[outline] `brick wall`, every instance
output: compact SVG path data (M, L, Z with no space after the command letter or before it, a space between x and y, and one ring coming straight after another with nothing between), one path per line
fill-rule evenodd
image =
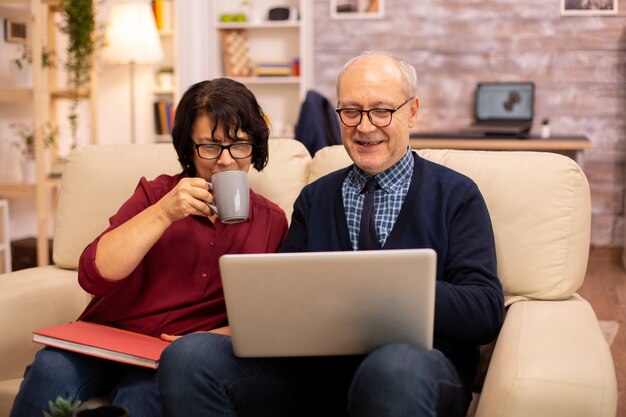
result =
M313 79L314 88L335 102L335 78L340 68L347 59L366 49L385 49L402 56L414 65L418 70L421 110L417 131L452 130L466 126L472 119L474 85L480 81L534 81L536 85L535 121L532 132L537 133L542 117L550 117L553 134L584 134L592 140L592 148L584 152L583 166L590 183L592 200L592 245L623 245L623 215L626 131L626 0L619 0L619 16L560 16L560 0L386 0L386 17L381 20L330 20L329 0L315 0L314 5L314 42L315 71Z

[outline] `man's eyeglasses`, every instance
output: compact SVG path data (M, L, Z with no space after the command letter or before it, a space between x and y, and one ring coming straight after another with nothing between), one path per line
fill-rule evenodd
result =
M253 146L251 143L243 142L235 143L228 145L206 144L198 144L194 142L194 146L198 155L200 158L210 160L219 158L224 150L228 150L232 158L237 159L244 159L249 157L253 151Z
M336 109L343 124L349 127L355 127L361 124L363 113L366 113L373 126L380 127L385 127L390 125L394 113L411 100L411 97L394 109L376 108L367 110L363 110L352 108L346 108Z

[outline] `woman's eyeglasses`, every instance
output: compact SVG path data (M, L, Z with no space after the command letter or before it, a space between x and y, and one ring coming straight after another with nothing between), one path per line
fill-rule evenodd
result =
M194 146L198 155L200 158L210 160L219 158L224 150L227 150L233 159L245 159L252 155L253 147L252 143L242 142L235 143L228 145L206 144L198 144L194 142Z

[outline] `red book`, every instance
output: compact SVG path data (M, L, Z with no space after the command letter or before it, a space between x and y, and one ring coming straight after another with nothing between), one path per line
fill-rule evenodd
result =
M156 369L162 352L170 343L161 339L133 332L107 326L83 321L77 321L70 323L38 330L33 332L33 342L41 344L124 363Z

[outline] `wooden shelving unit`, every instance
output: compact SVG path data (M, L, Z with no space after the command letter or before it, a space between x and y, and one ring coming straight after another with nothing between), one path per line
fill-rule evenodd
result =
M271 136L278 137L293 136L301 104L307 92L312 86L312 13L314 2L307 0L286 0L279 3L269 0L259 0L252 2L254 10L244 10L242 2L193 0L177 1L177 63L177 81L181 91L193 83L203 80L227 76L224 66L223 41L222 32L232 30L246 31L248 45L248 56L253 63L274 61L291 62L298 57L299 62L297 75L230 77L249 87L258 99L260 105L268 116L272 125ZM298 11L298 18L278 21L268 21L268 10L278 5L288 7ZM248 22L222 22L220 19L223 14L235 14L240 12L247 13Z
M164 54L163 62L155 66L155 76L157 82L152 92L153 102L161 101L171 103L173 107L177 104L178 96L178 90L176 73L177 69L176 52L177 48L176 17L177 0L163 0L163 6L169 9L166 13L168 17L164 17L169 21L165 22L168 27L159 28L159 34ZM158 70L163 67L171 67L175 71L172 75L172 85L168 87L161 86L158 81ZM158 134L155 127L154 141L158 143L163 142L171 142L171 134ZM152 117L156 118L156 114Z
M0 183L0 198L13 199L34 199L36 208L37 248L38 265L48 265L48 225L55 211L60 180L50 179L46 170L46 159L49 153L55 159L57 154L55 149L48 153L44 149L45 128L47 123L57 120L56 101L60 99L68 99L69 92L56 84L57 68L42 68L42 50L46 47L53 52L56 43L57 29L55 21L55 14L61 11L61 0L0 0L0 6L7 5L22 7L29 16L28 23L28 42L32 52L33 64L33 88L15 88L4 86L0 89L0 101L5 103L20 102L32 102L32 118L35 128L35 144L36 178L35 184L15 183ZM91 143L97 143L96 132L96 111L95 102L97 82L95 70L91 74L92 78L90 89L79 92L79 97L89 101L91 110Z
M11 272L11 248L9 236L8 223L8 201L4 199L0 199L0 273Z
M294 135L294 128L298 118L300 105L310 87L312 64L309 53L311 49L311 13L312 3L307 0L286 0L280 6L289 7L299 15L295 18L291 16L286 20L268 20L268 10L276 5L270 0L254 2L253 10L238 10L242 7L234 2L214 2L208 29L213 32L208 37L213 40L210 50L211 60L216 63L208 77L229 76L224 65L228 55L220 39L226 31L238 30L244 33L248 43L249 57L252 75L244 77L230 77L248 86L255 95L264 111L269 117L272 128L272 137L288 137ZM264 75L258 76L255 71L260 63L292 63L292 73L288 75ZM221 17L225 14L235 14L239 12L250 13L246 22L222 22Z

